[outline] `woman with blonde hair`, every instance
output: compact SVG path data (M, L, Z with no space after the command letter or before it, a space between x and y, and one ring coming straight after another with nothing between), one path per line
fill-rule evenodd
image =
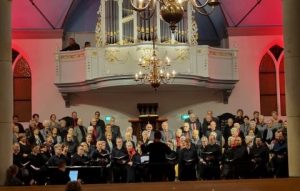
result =
M137 138L134 134L133 136L133 129L130 125L130 127L127 127L125 134L128 132L131 136L131 139L134 143L135 146L137 142Z
M126 131L123 144L125 148L127 143L127 142L131 142L134 148L135 148L135 141L134 143L133 138L131 132Z

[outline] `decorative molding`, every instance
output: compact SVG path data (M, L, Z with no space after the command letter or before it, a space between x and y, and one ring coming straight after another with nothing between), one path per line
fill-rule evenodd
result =
M84 58L85 57L85 53L83 52L80 53L80 54L73 52L76 54L60 54L60 59L68 60L69 59L75 59Z
M197 46L198 44L198 28L196 20L195 21L195 17L193 14L192 18L191 31L191 46Z
M103 22L101 18L102 4L102 3L101 1L99 8L97 12L97 21L95 31L95 35L96 47L102 47L104 46L103 35L102 26Z
M81 92L85 92L97 89L112 87L117 87L126 85L127 86L136 86L137 90L140 88L138 83L133 80L134 75L120 75L116 76L101 77L96 79L91 80L87 80L83 82L69 83L57 83L55 84L58 88L61 93L63 98L65 102L66 107L70 107L71 103L70 98L71 94L75 94ZM210 88L214 88L222 91L223 101L224 104L228 104L228 100L234 87L238 80L226 80L212 79L207 77L203 77L192 75L178 74L170 87L174 88L174 90L178 90L178 85L182 86L183 85L199 87Z
M150 59L152 55L153 51L153 50L152 48L142 47L138 47L137 46L136 51L140 51L141 53L141 58L144 59ZM155 51L158 52L157 47Z
M105 50L105 58L107 62L112 63L119 61L120 61L119 56L117 56L121 53L120 52L119 50Z
M100 77L95 79L87 80L82 82L66 83L55 83L59 90L62 94L69 93L83 92L98 89L109 87L113 87L126 85L130 85L135 86L140 85L134 81L134 74L131 75L122 75L112 76ZM223 90L229 90L233 89L238 80L226 80L214 79L207 77L203 77L194 75L182 74L178 74L175 79L172 85L183 85L203 87L212 88Z
M219 51L213 50L209 50L209 56L213 56L224 57L232 57L233 56L233 52L229 52Z
M32 29L28 30L18 29L13 29L12 34L12 38L15 39L62 39L63 35L63 30L61 29L54 29L56 30L48 29L35 29L37 30Z
M227 29L229 37L230 36L257 36L274 35L283 35L283 27L281 26L276 26L272 27L228 27Z
M188 49L176 49L176 56L175 60L178 61L183 61L189 59L190 54L190 50Z

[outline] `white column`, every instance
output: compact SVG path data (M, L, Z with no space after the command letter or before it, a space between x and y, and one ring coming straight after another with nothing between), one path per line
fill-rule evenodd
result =
M120 45L123 45L123 29L122 14L122 10L123 0L119 0L118 3L118 8L119 16L118 14L119 18L119 41Z
M106 25L106 20L105 5L107 0L101 0L101 13L100 11L101 15L101 28L102 32L103 46L107 45L106 44L106 36L107 32Z
M12 164L12 132L11 128L13 108L13 95L12 70L11 51L12 53L11 44L11 0L1 0L0 3L0 65L0 69L1 73L0 78L1 89L0 94L0 112L1 110L0 119L0 152L1 150L0 159L0 184L3 185L5 178L5 172L8 167Z
M190 44L191 44L192 28L192 20L193 8L190 2L188 2L187 5L187 43Z
M160 16L161 18L160 13L160 3L157 3L156 6L156 29L157 29L156 33L157 37L157 41L156 41L159 45L161 42L161 37L160 22L161 24L160 19L161 21Z
M288 150L289 172L289 177L300 177L300 112L300 77L299 73L300 69L300 28L299 22L300 14L300 0L284 0L283 3L284 30L284 40L285 62L286 95L287 110L288 128Z
M137 27L138 23L137 25L137 20L138 14L137 16L137 11L134 11L133 14L133 23L134 27L133 28L133 33L134 43L135 45L138 41L138 32Z

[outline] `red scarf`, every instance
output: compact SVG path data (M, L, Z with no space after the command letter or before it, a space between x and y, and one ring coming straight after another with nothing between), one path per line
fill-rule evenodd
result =
M131 162L133 157L136 153L136 152L134 148L132 148L128 150L129 159Z
M96 129L96 126L93 126L93 141L97 141L98 135L98 133Z

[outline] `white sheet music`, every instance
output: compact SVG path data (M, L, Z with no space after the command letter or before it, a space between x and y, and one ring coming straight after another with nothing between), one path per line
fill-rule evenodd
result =
M149 160L149 156L141 156L141 163L148 162Z

